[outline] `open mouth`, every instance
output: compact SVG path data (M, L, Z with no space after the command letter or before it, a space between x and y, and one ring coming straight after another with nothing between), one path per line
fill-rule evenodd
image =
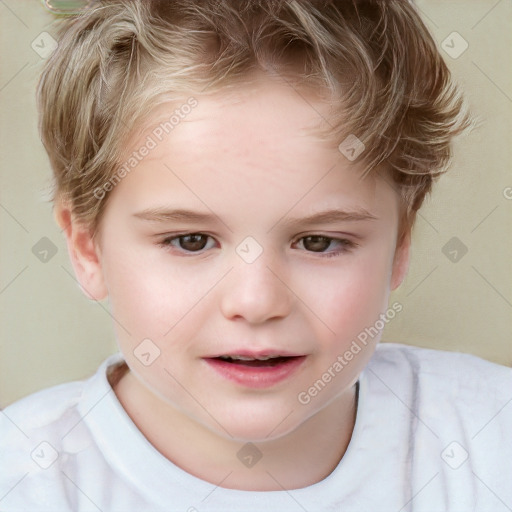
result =
M245 366L254 367L271 367L283 364L299 358L300 356L264 356L256 358L235 355L229 356L221 356L214 358L228 363Z
M273 354L253 354L249 355L233 354L209 357L205 358L205 362L220 376L246 388L253 388L260 389L269 388L282 382L289 378L301 368L307 356L305 355L283 355L277 353Z

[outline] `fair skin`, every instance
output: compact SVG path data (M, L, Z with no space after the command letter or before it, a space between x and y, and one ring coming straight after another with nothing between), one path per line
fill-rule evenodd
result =
M361 168L351 163L333 146L307 131L328 115L328 105L311 93L306 101L286 84L262 78L251 87L241 87L234 92L198 95L198 105L111 193L96 237L74 219L65 203L58 206L57 216L66 233L71 259L84 293L96 300L109 298L119 346L130 369L115 386L116 396L139 429L161 454L193 475L226 488L266 491L305 487L323 479L338 465L349 443L355 420L355 383L373 352L379 337L374 338L306 405L297 396L321 377L365 327L371 326L387 308L389 293L401 283L407 269L409 238L397 248L399 206L397 194L382 178L361 178ZM298 368L282 381L258 389L220 376L208 362L213 356L239 354L244 350L301 356ZM160 357L145 367L133 352L148 337L160 350ZM263 457L254 467L244 467L236 454L248 441L256 445ZM250 235L263 251L251 264L245 261L235 249ZM161 212L179 208L212 215L210 220L175 219ZM298 219L332 208L346 212L334 220L319 219L308 224ZM152 127L170 116L177 105L164 105L153 112ZM141 146L150 131L132 142L126 154ZM182 237L191 233L202 235L192 240Z

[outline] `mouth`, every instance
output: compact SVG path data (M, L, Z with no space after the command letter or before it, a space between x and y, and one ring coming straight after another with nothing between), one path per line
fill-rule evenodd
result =
M245 387L258 388L267 388L275 385L289 378L301 367L307 356L303 355L275 353L264 353L252 354L246 353L244 354L225 354L217 356L204 358L209 367L213 369L217 375L237 384Z
M293 360L304 356L293 356L271 355L266 355L255 357L239 355L222 355L214 358L227 363L251 367L275 367L273 366L284 364L292 360Z

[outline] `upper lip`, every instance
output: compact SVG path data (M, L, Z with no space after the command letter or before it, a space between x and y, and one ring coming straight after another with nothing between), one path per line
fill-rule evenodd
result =
M206 358L217 358L223 356L239 356L253 358L257 359L263 357L276 357L280 356L285 357L295 357L304 356L305 354L296 353L285 350L270 349L266 350L264 349L256 351L252 350L242 349L235 349L209 356L206 356Z

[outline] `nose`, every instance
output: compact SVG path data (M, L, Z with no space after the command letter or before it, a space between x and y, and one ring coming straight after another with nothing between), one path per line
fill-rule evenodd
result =
M252 324L260 324L272 319L284 318L289 314L292 306L293 294L286 284L286 277L270 258L266 258L263 253L256 261L249 263L240 260L235 262L235 267L224 284L221 301L221 309L224 316L229 320L243 319Z

